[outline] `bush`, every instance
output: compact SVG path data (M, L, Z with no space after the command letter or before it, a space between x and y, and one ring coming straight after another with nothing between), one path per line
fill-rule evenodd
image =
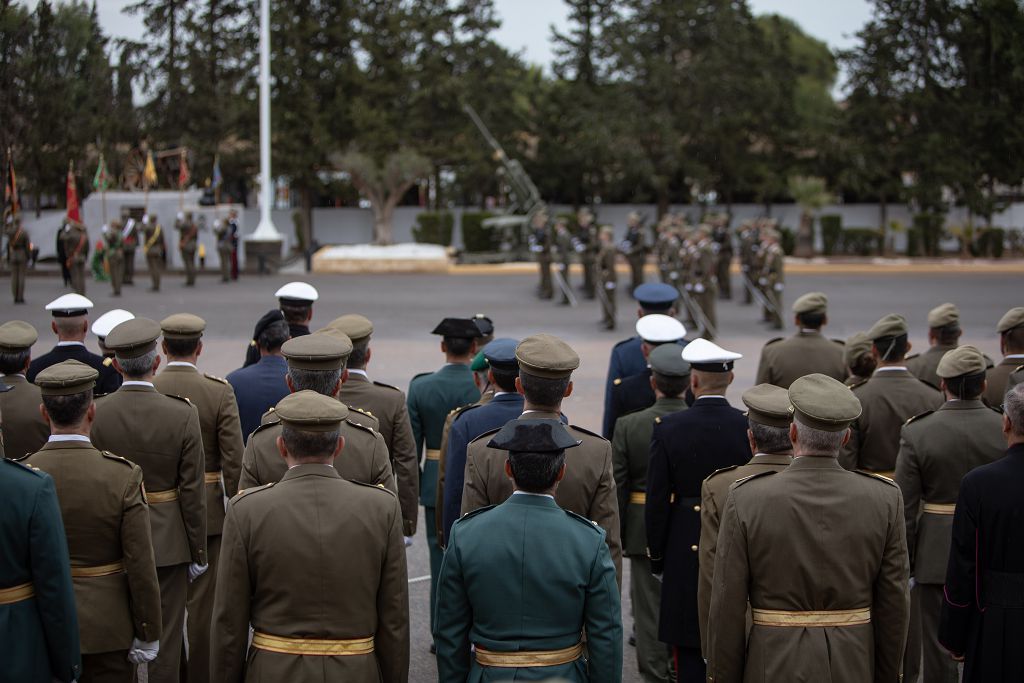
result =
M481 223L486 219L495 215L490 212L463 212L461 219L462 238L465 251L471 253L499 251L500 231L486 228Z
M792 229L783 226L779 226L778 229L780 233L780 245L787 256L792 255L794 251L796 243L796 238L795 233Z
M418 243L436 244L444 246L451 246L454 223L454 216L448 212L421 212L417 218L417 225L413 226L412 231L414 241Z
M916 231L918 245L925 256L934 257L939 256L939 242L943 230L944 216L940 214L916 214L913 218L913 226L912 231ZM909 245L910 241L908 237L908 255L918 255L910 253Z
M983 228L978 231L977 238L975 242L975 255L984 257L999 258L1003 257L1006 232L1003 228L995 227L990 228Z
M842 230L842 253L860 256L870 256L881 252L883 237L876 228L852 227Z
M821 215L819 219L820 222L823 246L823 254L827 256L833 255L840 243L840 240L843 235L842 224L842 216L835 214Z

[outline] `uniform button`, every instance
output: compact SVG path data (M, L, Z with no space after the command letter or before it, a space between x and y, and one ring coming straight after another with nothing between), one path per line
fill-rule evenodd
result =
M696 545L692 545L691 547L691 551L696 552L698 551L698 546Z
M695 505L692 509L696 512L700 512L701 510L701 506L699 505Z

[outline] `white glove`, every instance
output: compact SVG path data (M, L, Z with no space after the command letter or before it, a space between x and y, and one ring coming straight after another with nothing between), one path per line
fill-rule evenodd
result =
M671 271L669 275L670 279L674 280L678 279L678 273L674 271Z
M200 564L193 562L188 566L188 572L189 582L193 582L201 576L208 570L209 566L208 564Z
M698 293L703 293L705 290L704 285L700 283L698 283L694 286L694 290Z
M775 292L776 291L780 292L784 290L784 286L782 283L778 283L774 285Z
M132 663L137 665L155 660L159 652L159 641L145 642L141 641L137 638L133 638L132 646L128 653L128 660Z
M909 582L909 590L913 590L916 585L916 580L914 577L910 577Z
M406 547L408 547L412 546L413 542L413 537L408 536L404 536L404 542Z
M684 285L684 289L687 291L692 291L693 289L693 285L689 283L688 283Z
M578 253L583 253L585 250L585 246L581 244L575 246L575 251Z
M605 289L610 291L616 289L616 283L612 282L608 282L606 283L605 284Z
M763 286L767 284L767 278L761 277L760 279L759 277L758 283Z

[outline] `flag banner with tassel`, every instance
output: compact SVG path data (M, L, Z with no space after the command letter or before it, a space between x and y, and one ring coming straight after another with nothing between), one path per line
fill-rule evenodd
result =
M148 152L143 174L143 179L146 186L149 187L155 186L157 182L157 175L153 159L152 152Z
M73 162L70 162L67 177L66 193L67 205L67 218L81 223L81 217L77 189L73 168Z
M12 215L17 216L20 211L20 205L18 196L16 176L11 152L8 149L7 160L7 176L4 193L4 201L5 207L9 207Z
M185 150L182 150L180 154L179 175L178 179L179 189L183 191L190 179L190 173L187 161L187 154Z
M215 157L212 175L212 188L216 190L223 185L223 180L219 162L219 155L215 156Z
M110 177L107 170L103 154L100 154L98 166L92 182L93 189L96 191L106 191L110 186Z

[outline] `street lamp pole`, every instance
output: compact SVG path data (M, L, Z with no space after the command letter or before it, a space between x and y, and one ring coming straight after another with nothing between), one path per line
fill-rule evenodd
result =
M282 236L273 224L271 213L274 196L274 188L271 173L271 129L270 106L270 0L260 0L260 63L259 84L260 106L260 170L261 180L260 221L256 230L249 239L259 241L280 241Z

